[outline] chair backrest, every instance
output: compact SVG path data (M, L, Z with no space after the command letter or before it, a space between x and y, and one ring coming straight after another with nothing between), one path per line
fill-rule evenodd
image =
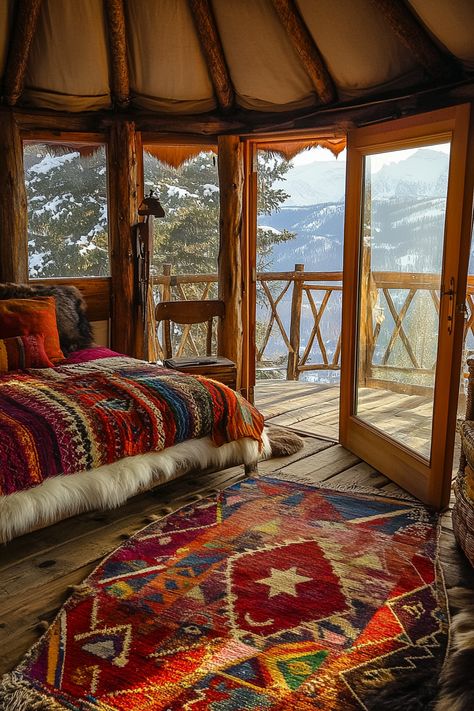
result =
M223 317L225 313L225 302L218 300L185 300L181 301L164 301L157 304L155 311L155 317L157 324L163 321L163 341L164 357L169 358L173 357L171 341L171 334L170 321L188 327L183 335L187 335L191 325L201 323L207 322L206 345L206 355L210 357L212 348L212 329L214 317ZM184 343L185 338L182 338L182 346Z

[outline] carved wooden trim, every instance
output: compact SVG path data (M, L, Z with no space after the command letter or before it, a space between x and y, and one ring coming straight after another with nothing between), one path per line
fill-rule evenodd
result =
M380 10L401 42L411 53L428 74L436 79L452 77L457 64L452 57L444 54L437 46L421 23L410 9L408 5L400 0L372 0L373 5Z
M127 42L124 0L104 0L108 41L110 72L110 88L113 100L115 105L120 108L128 108L130 101L130 84L127 51Z
M226 111L231 109L234 103L234 92L217 26L209 0L189 0L189 4L202 50L205 58L210 76L220 108Z
M273 6L286 33L306 72L310 78L322 104L328 104L336 101L337 96L334 84L318 48L308 30L293 0L272 0Z
M6 103L11 106L16 105L23 92L29 55L39 16L42 0L17 0L16 9L12 31L12 35L4 77L4 98Z

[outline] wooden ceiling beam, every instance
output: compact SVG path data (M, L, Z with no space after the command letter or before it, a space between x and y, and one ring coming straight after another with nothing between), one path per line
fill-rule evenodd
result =
M123 109L128 107L130 102L130 84L127 51L127 42L125 12L123 0L104 0L109 52L109 62L111 75L110 82L110 89L114 105L119 108Z
M272 0L273 6L303 67L313 83L321 103L329 104L337 101L337 93L333 82L321 54L297 8L293 0Z
M418 62L430 76L439 80L443 80L453 76L457 67L456 63L451 55L444 54L439 48L409 6L401 0L372 0L373 5L380 10L401 42L408 49Z
M12 35L4 76L4 89L3 93L5 103L10 106L15 106L23 93L29 56L38 21L42 0L17 0L13 24Z
M203 52L219 106L224 111L228 111L234 106L235 93L230 76L217 26L209 0L189 0L189 4L200 43Z

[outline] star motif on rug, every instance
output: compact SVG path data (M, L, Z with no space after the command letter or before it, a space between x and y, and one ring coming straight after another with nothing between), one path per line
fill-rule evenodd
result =
M269 586L268 598L271 598L281 594L287 594L294 597L298 597L298 593L296 590L296 585L313 580L313 578L308 577L298 574L296 566L285 570L271 568L269 577L260 579L256 581L257 583Z

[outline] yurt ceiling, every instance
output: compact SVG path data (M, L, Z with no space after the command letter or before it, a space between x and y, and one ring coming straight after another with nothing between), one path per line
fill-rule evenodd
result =
M74 113L95 111L150 112L166 116L205 115L232 117L303 115L316 110L368 102L385 97L469 84L474 78L474 0L257 0L0 0L0 68L3 78L3 105Z

